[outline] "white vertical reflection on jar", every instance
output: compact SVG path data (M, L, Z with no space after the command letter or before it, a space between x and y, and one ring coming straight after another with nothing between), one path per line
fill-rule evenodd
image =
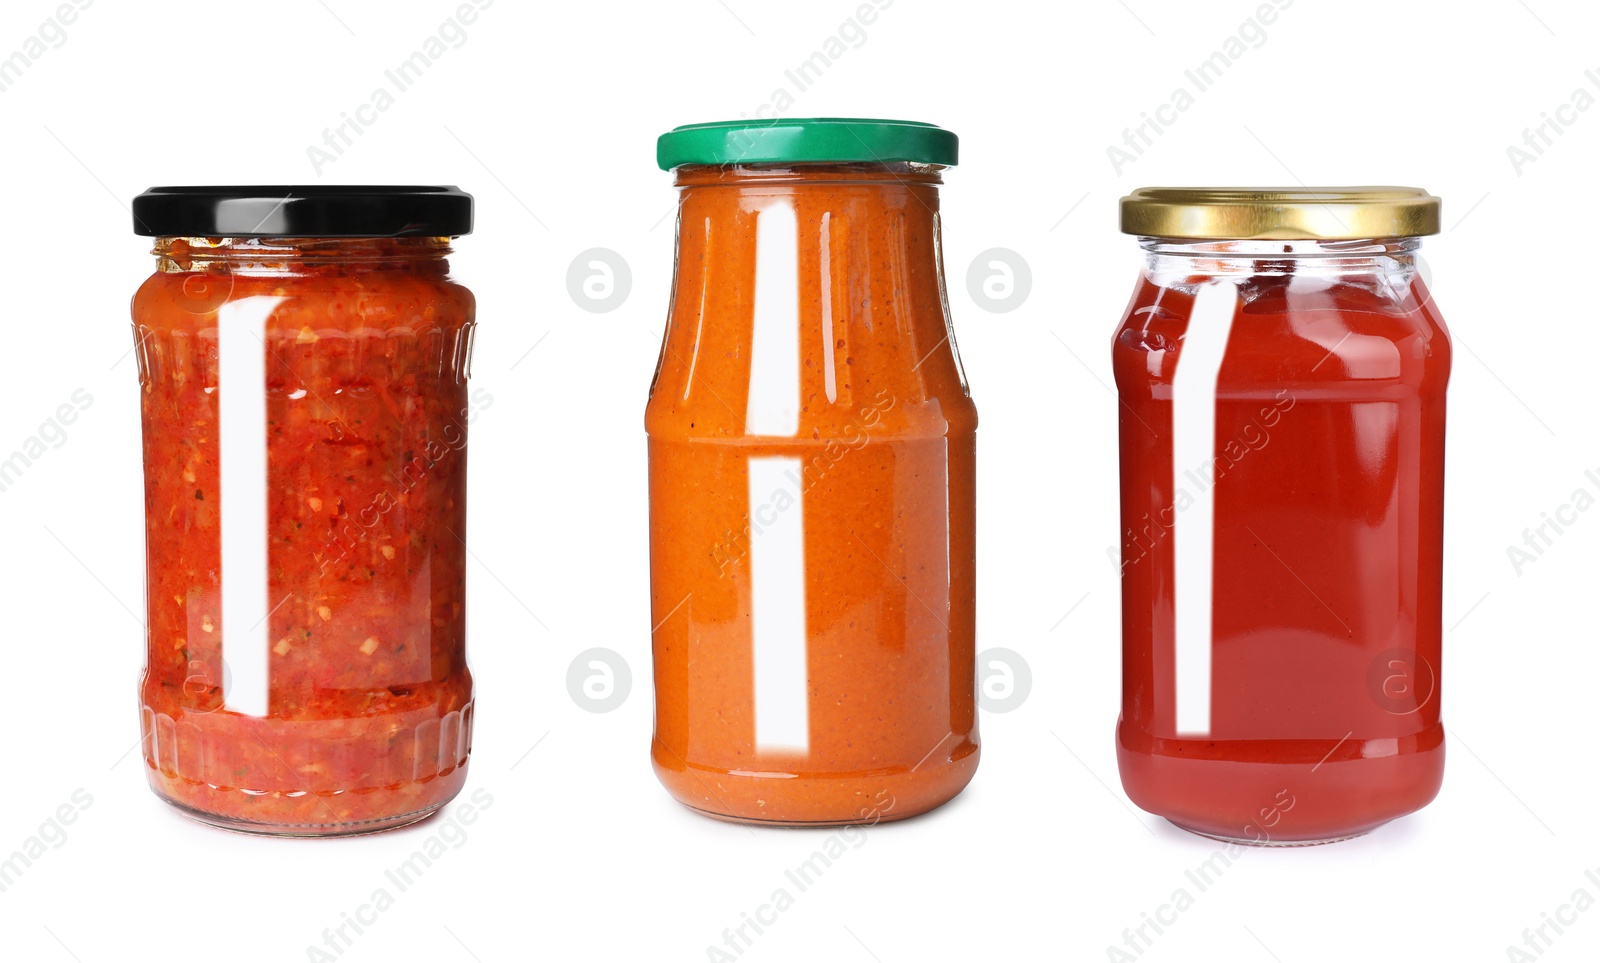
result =
M752 457L747 461L750 516L751 630L755 743L758 750L807 752L809 747L805 541L804 536L804 493L797 488L803 459L795 457Z
M265 323L284 298L257 295L224 304L218 310L218 449L222 619L222 654L228 670L222 674L224 703L230 711L255 716L267 715L269 687L267 441Z
M1175 731L1182 735L1204 735L1210 732L1212 677L1212 628L1216 410L1218 377L1238 304L1238 290L1233 280L1216 280L1198 286L1182 340L1172 384L1172 462L1174 581L1174 643ZM1192 502L1185 509L1180 494L1192 487Z
M756 214L756 267L751 344L751 371L746 410L746 434L791 437L799 433L800 379L799 273L797 221L791 197L774 198Z
M820 331L823 357L824 390L829 405L837 403L837 394L831 260L831 212L824 212L821 217L819 237L819 286Z

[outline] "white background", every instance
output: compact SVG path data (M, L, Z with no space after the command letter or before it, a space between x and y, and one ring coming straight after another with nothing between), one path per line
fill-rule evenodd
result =
M94 403L1 497L7 613L0 858L25 842L80 788L93 800L50 850L0 895L0 958L91 963L139 959L302 960L439 826L344 841L279 841L226 834L184 821L148 792L140 768L134 686L143 659L140 428L126 304L153 262L131 228L127 200L153 183L457 183L478 197L478 232L460 242L454 264L481 304L475 383L494 399L472 427L470 640L481 708L469 787L493 798L466 836L343 951L344 960L701 960L824 842L825 831L753 830L706 821L668 799L651 770L644 406L666 307L672 258L670 177L654 167L654 137L675 124L751 114L851 17L858 2L496 3L336 161L316 172L306 153L453 14L452 0L175 4L99 0L1 96L5 339L0 454L21 446L80 387ZM961 165L946 175L945 246L960 345L980 413L978 646L1017 649L1032 665L1033 692L1017 711L982 716L983 762L970 789L934 815L871 829L742 954L745 960L909 961L966 958L1102 960L1217 847L1131 809L1118 787L1112 737L1119 689L1115 430L1107 350L1140 263L1135 242L1116 233L1115 199L1141 184L1399 183L1443 196L1446 231L1423 248L1457 348L1450 400L1444 699L1450 758L1443 791L1432 806L1360 840L1311 850L1248 852L1144 953L1143 960L1500 960L1550 913L1573 919L1542 959L1592 960L1600 946L1600 911L1559 910L1582 889L1600 899L1594 791L1595 565L1600 512L1587 512L1519 575L1506 549L1593 481L1595 302L1588 295L1600 108L1578 113L1545 155L1516 171L1506 149L1590 82L1600 10L1579 2L1492 0L1469 4L1297 0L1141 157L1118 173L1105 153L1251 17L1255 2L924 3L897 0L784 113L927 119L961 135ZM591 714L568 697L567 664L594 646L616 649L633 668L633 692L616 712ZM968 263L991 246L1015 250L1032 266L1033 290L1020 310L991 314L967 292ZM611 248L632 267L631 295L610 314L580 310L564 279L577 252ZM56 8L54 0L8 0L0 11L0 57L22 48Z

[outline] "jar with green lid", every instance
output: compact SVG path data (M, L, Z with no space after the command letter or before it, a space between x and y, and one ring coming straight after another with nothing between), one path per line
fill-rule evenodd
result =
M977 418L953 339L940 249L939 186L958 156L956 135L925 123L822 118L690 125L660 137L657 160L675 173L679 196L676 271L662 352L647 408L655 697L653 760L659 777L678 801L717 818L780 824L869 823L919 814L952 798L972 779L979 757L974 695L974 443Z

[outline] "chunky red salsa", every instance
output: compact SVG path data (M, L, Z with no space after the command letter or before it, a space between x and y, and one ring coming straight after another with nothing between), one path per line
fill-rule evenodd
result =
M465 659L464 555L467 364L474 314L474 296L448 276L443 239L257 241L166 238L158 245L159 266L132 301L141 370L147 525L148 662L141 690L145 756L154 791L192 816L230 828L307 835L372 831L422 818L455 796L464 782L471 735L472 683ZM266 626L231 623L222 608L223 556L219 401L233 392L264 392L266 531L257 534L266 552ZM219 383L219 316L241 305L256 305L265 375L262 385ZM263 706L239 712L231 687L251 659L265 661ZM255 442L248 431L228 435L229 453Z

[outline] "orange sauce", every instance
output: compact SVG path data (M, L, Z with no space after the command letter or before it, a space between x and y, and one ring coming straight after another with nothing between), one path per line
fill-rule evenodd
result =
M973 776L979 757L974 695L974 439L977 420L951 336L938 241L938 172L901 164L681 167L677 273L663 348L646 415L650 458L651 555L656 717L652 756L658 776L676 799L709 815L745 821L820 824L876 821L915 815L954 797ZM760 410L788 403L793 417L776 431Z

